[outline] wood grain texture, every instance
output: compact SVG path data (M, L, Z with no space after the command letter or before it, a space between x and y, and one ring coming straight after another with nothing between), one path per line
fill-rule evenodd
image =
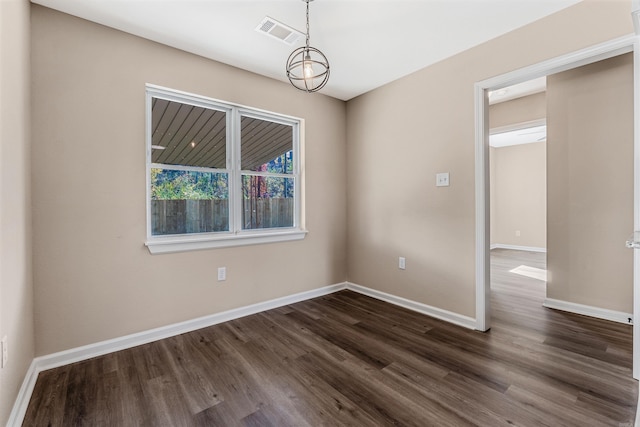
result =
M495 249L492 254L492 299L494 306L493 328L487 333L468 330L349 291L344 291L40 373L23 425L30 426L386 426L609 426L632 425L637 404L637 382L631 378L632 327L543 308L545 283L508 272L521 264L544 269L544 254Z

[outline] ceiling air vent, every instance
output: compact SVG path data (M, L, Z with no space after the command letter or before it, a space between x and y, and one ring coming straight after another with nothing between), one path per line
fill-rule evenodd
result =
M303 33L275 20L275 19L266 16L259 25L254 30L272 37L292 46L299 40L304 37Z

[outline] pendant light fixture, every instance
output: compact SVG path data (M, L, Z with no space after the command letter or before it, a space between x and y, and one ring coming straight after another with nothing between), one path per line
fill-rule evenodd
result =
M325 55L319 50L309 45L309 3L314 0L303 0L306 4L306 42L305 46L295 49L290 55L287 62L286 73L292 85L298 89L309 93L318 91L324 87L328 81L330 72L329 63Z

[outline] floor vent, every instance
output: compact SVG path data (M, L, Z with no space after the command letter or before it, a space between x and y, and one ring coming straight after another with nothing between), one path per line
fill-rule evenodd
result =
M303 33L275 20L275 19L266 16L259 25L255 29L256 31L272 37L286 44L291 46L304 37Z

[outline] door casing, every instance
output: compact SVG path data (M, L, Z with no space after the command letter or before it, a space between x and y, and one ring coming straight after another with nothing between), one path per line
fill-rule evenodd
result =
M639 36L629 35L561 56L533 65L475 83L475 180L476 216L476 330L487 331L491 327L490 284L490 253L489 228L490 224L489 163L489 110L488 91L497 90L533 79L572 69L633 51L634 102L634 230L628 230L630 234L635 230L640 230L640 47ZM633 263L633 315L640 313L640 250L634 250ZM633 377L639 380L640 370L640 322L633 321Z

